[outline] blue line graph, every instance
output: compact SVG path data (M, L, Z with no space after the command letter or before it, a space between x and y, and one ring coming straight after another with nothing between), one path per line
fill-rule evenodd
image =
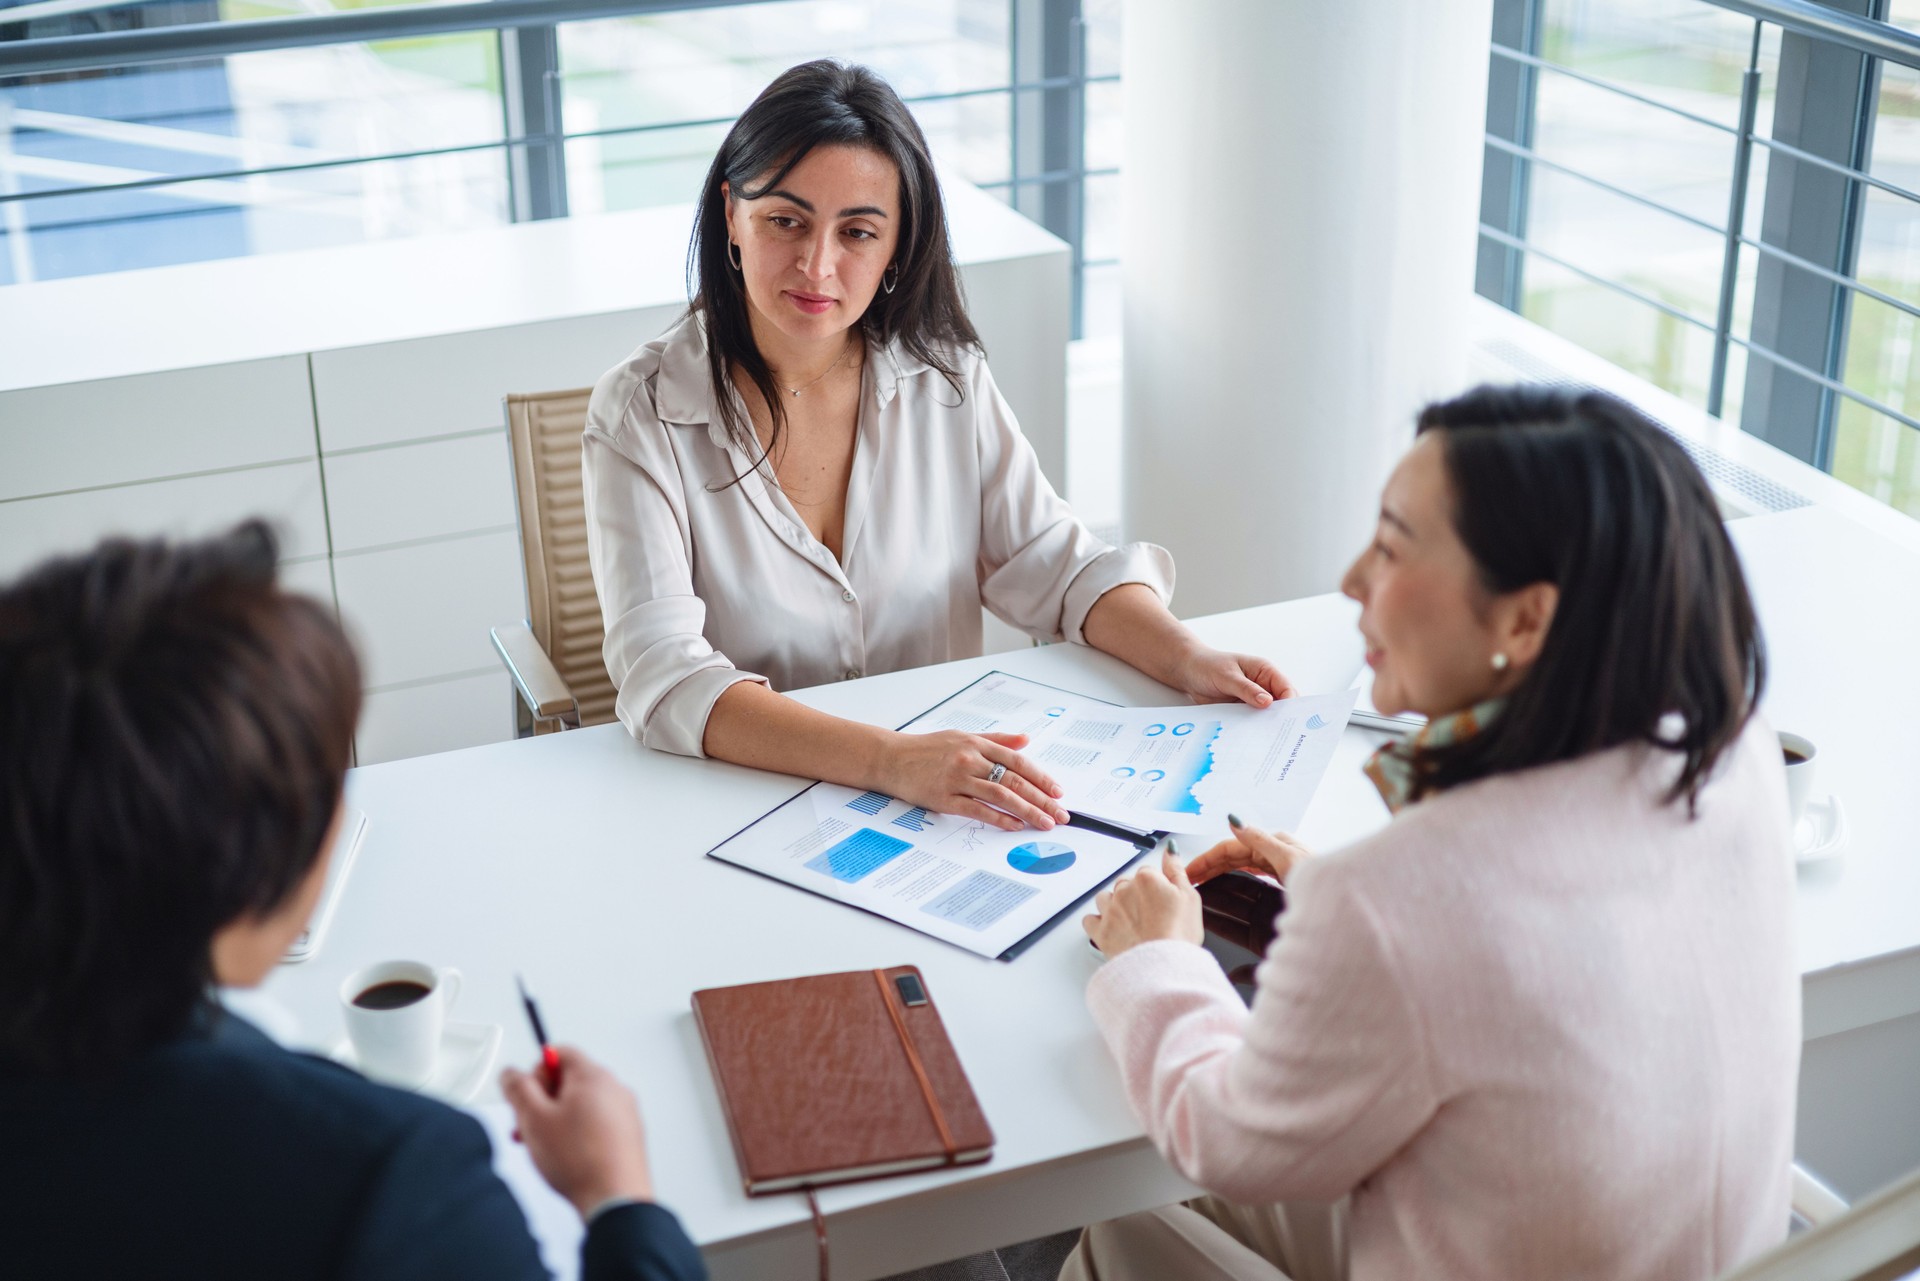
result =
M846 807L868 816L875 816L887 807L893 799L880 793L870 791L847 803Z
M891 825L915 832L923 832L936 824L925 808L916 807L890 821Z

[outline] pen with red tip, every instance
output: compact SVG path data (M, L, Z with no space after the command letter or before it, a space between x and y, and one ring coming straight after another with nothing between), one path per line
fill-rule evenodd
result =
M536 1004L526 989L523 979L516 973L516 984L531 1024L534 1035L541 1052L542 1064L541 1075L543 1084L550 1095L557 1094L560 1085L561 1067L558 1053L548 1041Z

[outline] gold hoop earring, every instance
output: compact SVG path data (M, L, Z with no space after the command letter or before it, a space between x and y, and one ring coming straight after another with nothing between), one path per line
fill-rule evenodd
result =
M894 293L898 280L898 269L897 265L890 265L883 277L882 284L882 290L889 295Z
M730 240L727 249L727 255L730 265L737 271L742 271L742 266L737 243Z

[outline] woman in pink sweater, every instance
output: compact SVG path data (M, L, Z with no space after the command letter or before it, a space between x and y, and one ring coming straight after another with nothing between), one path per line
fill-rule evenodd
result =
M1780 745L1755 712L1765 670L1753 607L1706 482L1675 442L1625 404L1595 393L1487 388L1423 412L1417 440L1385 487L1377 533L1341 585L1357 601L1379 708L1426 714L1428 728L1379 752L1368 769L1396 816L1378 836L1317 859L1286 837L1246 829L1184 868L1170 858L1119 882L1084 924L1108 962L1090 984L1089 1003L1147 1132L1177 1170L1215 1195L1088 1229L1062 1278L1566 1278L1644 1281L1708 1278L1784 1237L1801 1024L1791 925L1794 878ZM1249 1011L1203 949L1196 883L1236 867L1281 877L1291 898Z

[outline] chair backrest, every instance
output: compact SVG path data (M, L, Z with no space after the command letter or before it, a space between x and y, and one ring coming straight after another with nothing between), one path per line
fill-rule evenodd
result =
M1859 1202L1831 1220L1792 1237L1777 1248L1722 1275L1719 1281L1891 1281L1920 1274L1920 1171Z
M528 626L574 695L583 727L614 721L616 690L605 668L602 653L604 625L588 559L581 456L590 389L507 396L505 402L528 605Z

